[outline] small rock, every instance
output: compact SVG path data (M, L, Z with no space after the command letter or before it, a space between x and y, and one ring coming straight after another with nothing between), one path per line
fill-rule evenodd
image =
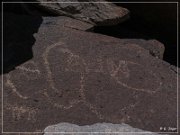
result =
M145 135L158 135L160 134L149 132L150 131L146 131L136 128L134 128L127 124L122 123L122 124L103 123L98 123L91 125L79 126L74 124L68 123L60 123L58 124L49 126L44 129L44 135L54 135L56 134L52 132L56 132L57 135L59 131L59 134L63 135L68 134L68 132L74 133L72 134L74 135L78 135L83 133L87 135L93 135L91 134L96 133L96 135L111 135L115 133L119 135L125 135L123 134L129 135L127 134L134 135L140 135L138 134Z

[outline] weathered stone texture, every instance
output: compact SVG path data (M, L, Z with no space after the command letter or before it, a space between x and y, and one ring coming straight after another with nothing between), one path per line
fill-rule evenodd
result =
M43 3L45 2L49 2L48 0L44 1L45 0L38 0L36 1L40 2L37 7L39 7L44 10L52 14L57 15L62 15L67 16L86 22L96 25L113 25L122 22L128 18L129 16L129 12L127 9L120 7L117 6L111 3L107 3L107 1L101 0L100 1L94 0L88 0L84 1L78 0L73 1L69 0L61 0L63 1L52 0L53 3ZM85 2L87 3L82 3Z
M18 66L8 74L4 74L4 131L21 132L25 131L27 132L42 131L46 126L62 122L67 122L80 125L84 125L102 122L114 123L126 123L134 127L149 131L159 132L161 127L171 127L176 128L177 112L177 81L176 83L177 76L167 63L151 55L148 50L141 47L136 43L125 43L123 40L111 37L73 29L62 25L56 25L52 22L49 22L49 18L44 17L43 22L40 27L37 34L34 34L35 44L32 46L33 58ZM64 23L64 17L59 17L59 24Z

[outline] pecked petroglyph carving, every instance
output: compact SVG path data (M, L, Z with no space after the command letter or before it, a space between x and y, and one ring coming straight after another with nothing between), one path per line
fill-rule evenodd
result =
M104 67L103 62L104 64L103 59L101 56L97 56L99 57L95 57L93 60L87 61L83 60L84 62L85 67L86 71L86 73L94 72L99 73L104 73Z
M102 57L99 57L95 60L97 60L97 69L96 67L95 72L104 72L103 61Z
M130 83L123 82L124 79L128 80L132 75L130 67L132 67L131 68L136 66L137 69L142 67L143 66L139 64L131 61L123 60L117 60L116 62L112 59L107 59L106 57L105 61L102 57L96 57L96 60L91 63L86 63L90 61L85 61L85 59L76 54L75 54L62 43L61 42L59 43L48 46L43 54L43 57L47 73L47 78L50 86L54 91L55 93L59 93L63 94L63 89L59 89L57 88L53 79L53 75L50 66L51 66L49 61L48 60L49 54L52 49L56 49L61 55L65 56L65 58L64 63L61 63L62 68L63 72L72 72L79 73L80 79L79 81L80 83L79 93L80 95L79 99L75 99L69 102L68 104L64 105L53 100L53 99L47 92L44 94L48 99L51 104L55 107L63 109L69 109L76 105L80 103L82 103L89 108L89 110L95 114L99 119L102 119L111 120L97 110L99 109L94 104L89 102L86 97L85 91L85 87L86 81L85 79L87 75L92 73L94 72L106 74L105 70L107 67L110 76L113 79L119 84L129 89L129 90L133 90L146 93L149 94L154 94L158 89L160 85L160 83L158 86L154 86L154 90L151 90L145 87L146 88L137 88L130 85ZM121 111L132 109L137 105L135 104L129 104L129 105L121 109ZM157 78L156 80L158 83L159 81L158 79L155 74L151 75L155 78ZM89 65L92 64L94 65Z
M53 104L53 106L58 108L65 109L65 110L68 109L72 108L73 106L79 104L77 103L82 103L90 109L93 113L97 115L98 118L102 119L103 117L96 109L96 107L95 107L87 101L85 96L84 89L84 82L83 84L84 78L84 73L89 70L85 67L85 63L84 60L77 55L72 53L68 48L61 47L63 44L64 43L59 43L61 44L54 44L48 47L45 52L44 51L43 57L45 64L47 72L48 80L49 78L49 83L51 87L53 90L63 92L57 88L56 89L54 82L52 78L52 73L50 68L50 64L48 60L48 55L52 48L60 47L59 49L60 52L67 55L67 64L65 70L65 72L71 71L72 72L79 72L80 74L80 90L79 88L80 98L78 99L73 100L67 105L63 105L59 103L54 102L52 98L52 97L49 96L48 93L45 93L45 95L48 99L51 104ZM76 66L80 67L82 68L81 72L79 69L78 71Z
M12 111L12 115L13 119L20 120L25 117L28 121L36 121L36 114L38 110L37 109L33 109L29 107L24 106L10 105L11 104L7 105L6 109L7 107L7 109Z
M114 77L116 76L118 72L121 72L124 77L128 78L129 76L129 72L128 65L127 61L122 60L118 61L118 65L117 65L111 60L107 60L108 68L111 76Z
M6 85L12 89L13 93L15 93L19 98L24 99L28 99L28 97L22 95L17 89L14 84L11 80L11 79L10 75L6 75L7 81L6 79L5 85Z
M145 128L147 127L143 125L150 125L150 127L153 131L157 131L162 122L168 126L174 124L176 110L175 109L176 91L175 75L164 62L153 57L145 50L129 45L129 41L125 41L104 35L96 34L74 30L64 27L56 27L54 21L53 23L49 17L50 22L43 22L42 26L38 30L38 34L35 35L36 41L31 49L33 50L33 55L32 59L22 64L14 70L8 73L11 77L11 81L22 96L28 97L27 100L22 99L12 92L11 88L4 85L4 101L4 105L10 104L14 106L24 107L37 108L38 111L34 117L37 121L33 122L27 120L28 113L24 112L20 115L13 113L14 117L17 117L21 120L17 120L12 117L12 110L8 110L4 108L5 116L4 121L5 127L5 131L35 131L40 130L46 125L57 122L68 121L73 123L86 124L104 121L114 123L120 123L124 121L131 124L135 124L140 127ZM123 83L133 88L155 91L154 93L150 94L146 92L138 91L125 87L120 83ZM46 56L45 60L43 57L47 47L57 45L53 43L61 44L51 48ZM59 20L58 24L64 24L64 18L62 17L56 19ZM164 82L158 92L157 90L159 81ZM166 119L158 120L156 119L157 116L161 116ZM38 67L32 64L26 64L32 60ZM49 68L44 64L47 59ZM51 78L53 83L51 86L50 84L49 78ZM109 59L114 66L107 63ZM152 74L153 71L155 75L148 77L147 75ZM59 92L53 91L52 86ZM52 74L48 79L48 72ZM136 70L143 72L141 75ZM4 82L6 82L6 73L5 75ZM154 77L156 74L159 80ZM153 86L145 84L147 82ZM142 120L147 117L147 121ZM167 123L170 119L172 123ZM133 64L132 62L137 62L137 64ZM57 43L59 39L61 43ZM136 71L138 75L134 75ZM154 109L154 113L150 112ZM117 72L110 72L114 70ZM136 44L142 44L140 42ZM60 91L62 91L62 97ZM167 114L173 114L170 116Z
M79 55L74 53L63 43L59 42L60 43L53 44L47 47L42 56L45 66L46 73L48 82L51 89L44 89L43 95L47 98L49 103L53 105L54 107L65 110L69 109L81 103L85 105L90 111L96 115L100 119L109 120L112 118L109 118L99 110L99 107L87 99L86 91L86 87L88 79L87 76L92 73L98 73L110 76L113 79L119 84L131 90L142 92L149 94L154 94L157 90L159 86L153 87L156 89L151 90L145 87L143 88L139 88L131 86L131 84L123 80L129 80L130 77L132 77L132 73L133 67L141 69L142 65L131 61L123 60L117 60L105 58L98 56L94 59L90 61L86 61L85 58L80 57ZM50 54L55 50L58 51L57 59L51 59L55 61L56 66L62 71L58 71L60 75L65 72L69 73L76 73L75 75L79 76L79 88L77 92L81 96L77 97L69 98L67 102L63 102L54 99L54 95L58 95L58 100L63 98L64 87L58 87L56 83L55 78L53 73L58 70L52 69L52 61L49 61L49 57L54 57ZM17 69L23 71L21 72L27 77L29 73L33 75L39 75L42 73L38 69L36 64L33 61L30 63L17 67ZM14 93L19 97L23 99L28 99L28 97L21 95L11 81L10 76L7 84L12 88ZM122 112L124 111L133 109L137 104L128 104L127 106L120 109ZM16 108L14 110L14 117L21 117L17 113ZM57 61L63 57L63 62ZM28 113L25 111L20 112L23 114ZM33 112L27 115L33 115ZM123 121L122 118L118 120ZM26 66L29 64L31 67ZM152 76L156 78L153 74ZM155 80L159 81L158 79ZM141 80L144 81L144 79ZM53 67L54 69L54 64ZM62 84L57 84L60 85Z
M56 44L50 45L50 46L46 48L45 53L44 51L43 56L45 67L46 68L48 81L51 87L55 92L59 93L60 91L56 89L54 82L52 78L52 72L51 72L49 63L47 58L48 56L49 51L57 46L60 46L64 44L62 43L58 43Z
M54 91L54 92L59 94L60 97L63 93L61 92L64 90L56 88L55 85L52 75L52 72L50 68L50 64L48 60L48 57L50 50L60 46L64 45L64 43L56 43L58 44L54 44L46 48L45 52L43 53L43 57L47 73L47 78L50 86ZM45 95L48 99L51 104L53 104L53 106L58 108L65 109L69 109L80 102L80 101L81 100L77 99L70 101L68 105L64 105L54 102L55 101L51 98L47 92L46 91ZM76 60L76 58L80 58L78 56L73 54L71 51L66 48L61 47L59 50L61 52L68 55L67 59L68 57L67 63L68 61L69 68L64 69L67 71L71 70L70 68L73 64L72 65L72 61ZM76 72L75 70L72 71ZM76 64L78 64L77 61Z
M94 105L87 101L84 90L85 81L84 83L85 79L84 80L85 74L83 73L81 73L80 86L79 92L80 92L81 97L82 101L90 110L92 112L95 114L96 114L96 116L100 119L104 119L104 115L103 117L101 113L97 111L97 109Z
M66 110L71 108L75 105L76 105L82 101L78 100L74 100L70 101L71 102L67 105L63 105L55 102L52 98L52 96L51 98L47 92L44 92L43 95L48 98L48 100L54 107Z
M22 66L19 66L15 68L21 70L23 70L21 71L33 73L40 74L40 70L38 70L38 68L34 61L31 61L27 63ZM31 69L33 65L33 68L36 68L34 69ZM27 66L29 67L26 67ZM31 68L30 69L30 67L31 67Z
M37 64L33 61L30 61L26 63L20 66L16 67L16 69L21 70L20 74L21 72L28 80L32 80L37 79L40 75L41 73L39 69L38 68Z
M67 65L65 67L65 71L69 71L78 72L81 70L86 70L84 68L86 67L84 66L85 64L84 60L82 59L77 55L71 52L72 51L67 48L60 48L59 51L60 52L67 55Z
M155 89L153 90L151 90L147 88L140 88L132 87L130 83L129 82L129 86L127 83L122 82L124 81L120 81L124 79L129 79L132 75L130 74L131 70L129 70L128 66L131 65L131 67L138 66L139 69L143 68L143 66L137 63L129 61L121 60L118 61L118 64L115 64L115 62L113 60L109 59L108 58L107 63L108 69L111 77L117 81L117 83L118 83L123 86L127 88L132 90L139 91L151 94L155 93L158 89L160 87L161 83L157 84L159 86L155 86ZM159 82L159 81L158 77L154 74L147 70L146 72L149 72L153 77L154 78ZM142 81L146 80L145 79L144 80L141 76ZM138 79L140 78L136 78L134 79Z
M157 90L159 86L155 85L153 90L149 89L144 86L141 88L133 87L128 80L132 79L134 67L138 69L138 70L142 69L142 65L131 61L123 60L118 60L110 59L100 56L96 56L95 59L86 60L86 57L82 57L70 50L64 43L60 42L59 43L53 44L47 47L42 56L44 62L46 75L47 75L47 81L51 89L44 89L43 95L47 98L49 103L53 106L62 110L66 110L71 108L79 104L83 104L93 113L100 119L106 120L110 121L112 117L117 117L116 115L109 117L105 114L103 112L99 107L99 105L94 103L88 99L86 86L88 85L88 75L94 73L103 74L106 76L110 76L117 83L124 87L128 88L128 90L133 90L150 94L154 94ZM76 81L80 83L76 86L77 88L77 93L81 96L77 97L69 98L68 97L67 102L60 102L63 100L58 100L63 98L64 87L59 87L59 85L63 85L63 81L57 85L58 80L55 80L54 72L56 71L60 75L65 72L70 73L70 77L72 76L71 74L75 73L74 75L78 76ZM32 61L16 68L22 72L22 74L26 76L30 74L36 76L40 76L41 72L38 68L36 64ZM25 108L15 106L12 110L13 110L13 118L21 119L21 116L27 115L27 120L34 119L35 121L35 111L30 110L30 108L23 109ZM23 99L29 99L16 90L17 89L11 80L11 76L7 76L7 80L6 84L8 85L17 96ZM118 110L122 112L133 109L137 104L130 103L124 106ZM57 51L56 57L52 54L54 50ZM59 95L57 101L53 96L55 95ZM128 116L122 119L118 119L118 121L123 121L123 119L128 119ZM59 71L52 69L57 66L60 71ZM158 78L153 73L151 77ZM51 60L55 60L54 63L48 59L51 57ZM58 61L62 58L63 56L63 61ZM146 79L142 78L142 82ZM69 87L67 88L73 89L73 87ZM160 80L156 79L157 83ZM51 64L57 64L52 66ZM58 76L59 79L62 76ZM67 83L66 85L72 85ZM96 97L91 97L94 98Z
M40 74L40 71L36 69L34 70L21 66L20 66L15 69L19 69L23 71L34 73Z
M33 61L29 61L31 62L28 62L20 66L16 67L17 70L20 70L19 75L22 74L24 78L25 76L27 79L28 80L32 80L37 79L40 75L40 71L37 66L35 62ZM17 88L14 82L13 81L12 76L13 78L12 74L7 74L6 77L6 85L12 89L13 93L15 93L19 98L23 99L27 99L30 98L20 93Z

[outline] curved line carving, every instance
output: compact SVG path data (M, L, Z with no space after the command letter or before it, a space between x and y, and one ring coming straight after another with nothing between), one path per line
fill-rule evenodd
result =
M52 89L56 92L60 92L59 91L62 93L62 91L61 91L56 88L54 82L52 78L52 73L50 67L50 65L48 59L48 55L51 50L52 49L56 47L60 47L60 52L68 54L68 58L67 63L69 63L69 66L71 66L73 59L78 59L82 62L76 64L83 65L84 65L84 70L80 71L80 87L79 91L80 95L81 95L79 101L78 99L71 101L68 105L64 105L57 103L54 102L48 94L48 93L45 94L51 104L55 107L63 109L69 109L78 104L78 103L82 103L86 106L100 119L104 119L108 120L110 119L106 117L99 112L96 106L87 101L85 93L85 87L84 89L85 84L85 80L86 74L88 74L91 72L96 72L96 70L93 71L89 70L85 61L85 60L76 54L74 54L67 48L61 46L65 44L61 42L48 46L43 54L43 57L47 73L47 77L50 85ZM116 66L113 65L111 60L107 60L107 63L111 63L109 65L107 64L110 76L115 79L117 83L129 89L137 91L144 92L148 94L153 94L157 92L158 91L153 91L146 89L140 89L129 86L126 84L118 80L118 79L116 76L119 71L124 74L127 79L130 75L130 72L127 66L128 66L129 62L131 64L139 65L137 66L143 66L139 64L131 61L121 60L120 59L119 64L120 65ZM122 111L127 109L128 108L133 108L137 105L135 104L130 104L130 105L126 107L121 109ZM66 68L65 71L78 72L74 70ZM101 70L97 70L97 72L101 72L105 74L101 67ZM154 77L158 79L158 77L157 76L153 74ZM101 61L103 60L98 60Z
M85 60L78 55L71 52L68 48L64 47L64 43L60 42L56 43L49 46L48 46L42 55L42 56L47 74L47 80L49 84L49 85L55 93L59 93L61 96L62 92L63 91L57 88L56 89L55 83L53 79L52 73L48 59L49 53L51 50L57 47L60 47L60 52L65 53L68 55L67 59L67 63L70 65L67 67L70 67L75 59L76 59L75 64L77 64L83 66L83 70L77 71L72 68L66 68L65 71L78 72L80 73L80 87L79 91L80 95L80 99L76 99L71 101L68 105L63 105L60 103L56 103L48 94L46 91L44 94L48 100L54 107L67 110L80 103L82 103L87 107L88 107L90 111L96 115L99 119L102 119L109 120L109 118L102 114L95 105L87 101L85 91L85 79L86 75L91 73L92 72L101 72L104 74L102 64L100 66L100 70L98 70L94 69L94 71L88 69L88 65L86 64ZM120 81L117 76L118 72L120 72L125 76L123 77L128 78L130 76L130 72L128 68L128 64L132 64L140 66L143 66L139 64L131 61L123 60L119 60L118 66L113 64L113 60L109 59L106 59L108 69L109 73L108 73L111 77L112 78L116 80L116 82L124 87L128 88L129 90L133 90L147 93L148 94L152 94L156 93L161 84L160 84L158 88L154 91L147 89L134 88ZM24 96L20 93L17 90L11 79L10 75L7 75L7 79L6 83L18 97L24 99L28 99L29 97ZM37 68L35 70L27 68L23 66L20 66L16 68L25 72L36 73L40 76L40 72ZM126 107L121 109L122 111L127 109L128 108L133 108L137 105L135 104L131 104ZM102 57L97 60L101 63L103 62ZM154 74L153 75L158 81L158 77Z
M14 84L11 80L10 74L9 76L7 73L6 78L7 76L6 85L8 86L12 89L13 93L15 93L19 98L24 99L28 99L28 97L22 95L17 89Z
M43 57L45 65L45 66L47 73L48 83L49 81L50 87L55 91L53 92L60 93L61 96L62 94L62 90L58 90L55 86L52 76L52 71L51 73L50 65L48 59L48 55L51 50L52 49L56 47L64 45L64 43L60 42L55 44L49 46L49 48L48 46L43 54ZM64 105L57 103L54 102L48 94L47 92L46 94L44 94L49 100L49 101L53 106L58 108L65 109L65 110L68 109L72 108L72 107L80 102L80 100L74 100L69 103L69 105ZM65 48L61 48L61 51L64 53L68 53L70 56L71 57L75 56L69 51L69 50Z
M142 65L131 61L119 60L119 63L117 67L114 64L112 60L109 59L107 60L109 72L111 77L115 79L117 83L129 89L131 89L137 91L146 92L144 93L152 94L156 93L161 84L161 82L158 87L158 89L157 87L155 91L154 91L147 89L140 88L136 88L129 86L121 81L120 82L117 75L119 71L125 74L126 79L127 78L131 75L130 74L129 72L130 72L127 66L128 66L128 62L129 63L143 67L142 66ZM159 80L157 76L156 75L152 73L153 76L158 80Z

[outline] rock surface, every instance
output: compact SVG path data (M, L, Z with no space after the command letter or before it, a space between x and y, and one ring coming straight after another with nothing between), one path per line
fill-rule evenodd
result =
M39 2L40 2L37 7L39 7L47 12L48 12L55 15L62 15L67 16L86 22L90 23L94 25L114 25L119 23L122 22L128 18L129 18L129 12L127 9L120 7L117 6L111 3L98 3L101 2L106 2L108 1L100 0L88 0L84 1L80 0L74 0L72 4L72 1L70 0L61 0L60 2L57 0L52 0L51 3L46 3L50 1L46 0L35 0ZM82 3L85 2L87 3Z
M161 60L151 56L147 50L142 48L138 44L130 43L125 44L123 40L111 37L73 29L68 27L64 27L64 17L59 17L58 26L51 22L49 18L44 17L37 34L34 34L35 44L32 46L33 58L18 66L8 74L4 74L4 87L3 92L4 110L4 131L15 132L28 132L41 131L49 125L61 122L67 122L82 125L88 125L101 122L116 123L126 123L134 127L149 131L160 132L160 127L171 127L175 130L169 132L176 132L177 108L177 76L175 71L170 69L170 65ZM14 16L17 20L19 16Z
M121 124L103 123L97 123L92 125L80 126L74 124L66 123L58 123L60 124L53 125L46 127L44 131L44 135L54 135L56 134L51 132L60 132L58 133L62 135L69 134L66 132L73 132L73 135L79 135L81 131L82 132L81 135L84 131L84 134L88 135L92 135L94 131L95 132L97 132L94 134L99 135L111 135L117 133L115 134L121 135L128 134L127 132L132 135L140 135L138 134L145 135L158 135L157 133L147 132L149 131L144 131L140 129L134 128L128 125L123 123Z
M33 36L37 31L43 20L44 19L40 16L36 16L18 15L11 13L5 13L4 16L4 22L6 22L4 25L4 49L3 47L4 55L4 71L2 72L7 72L11 70L16 66L20 64L33 57L32 48L33 45L35 41L35 39ZM52 25L58 29L60 30L60 27L64 27L85 31L92 31L94 26L88 23L87 23L67 17L63 16L59 17L48 17L44 20L43 25L47 26ZM131 39L121 39L122 44L125 45L131 43L131 44L135 44L149 50L150 54L154 56L162 59L163 58L164 48L163 44L155 40L132 39Z
M131 43L136 44L142 47L143 48L148 50L151 55L160 59L163 59L163 57L165 49L164 45L160 42L154 39L150 40L138 39L122 39L123 42L124 40L124 44L127 43L125 44L129 44Z
M4 55L3 59L4 59L3 65L4 63L4 71L2 72L8 72L14 68L16 66L32 58L33 56L32 47L36 39L34 38L33 34L37 33L38 29L42 23L43 19L41 16L36 16L18 15L8 12L10 13L4 13L4 30L3 34L4 38L4 44L3 49ZM62 16L61 19L54 17L50 17L45 19L43 23L48 26L48 25L52 25L56 26L57 30L61 27L65 27L80 30L87 31L92 29L93 25L73 19L72 19L68 17Z

